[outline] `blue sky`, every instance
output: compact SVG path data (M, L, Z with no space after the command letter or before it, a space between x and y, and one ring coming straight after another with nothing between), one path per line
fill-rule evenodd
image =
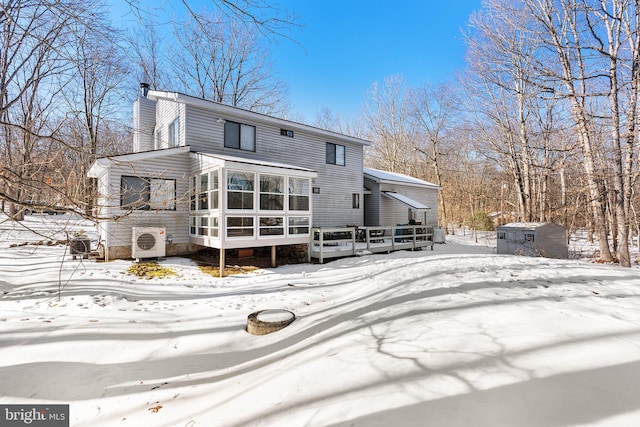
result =
M482 0L398 0L394 2L377 0L264 0L295 15L302 27L294 29L289 35L297 43L281 38L272 44L273 61L279 78L288 84L291 118L312 122L319 111L327 107L335 114L354 117L361 109L367 92L375 81L382 82L386 77L398 74L404 77L409 86L441 82L449 78L464 65L464 46L461 33L473 11L480 8ZM139 0L142 6L158 16L157 22L168 22L168 16L185 14L180 0ZM126 0L109 0L116 21L136 21ZM198 12L203 6L212 7L212 0L189 0L190 7Z
M471 13L480 8L481 0L399 0L395 2L335 0L280 0L279 4L296 15L303 28L294 31L291 35L304 49L290 42L284 41L273 47L274 59L280 77L288 83L292 115L300 114L307 120L313 120L317 112L327 106L335 114L353 116L360 111L366 93L374 82L382 82L386 76L398 74L404 77L409 86L446 81L464 65L464 45L460 31L466 24Z

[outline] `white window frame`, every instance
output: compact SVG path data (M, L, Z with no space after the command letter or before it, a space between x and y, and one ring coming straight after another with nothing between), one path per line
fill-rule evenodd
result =
M256 128L255 126L232 121L226 121L224 129L223 144L225 148L237 149L247 151L256 152ZM227 127L232 125L238 125L238 140L234 139L232 141L227 133Z
M230 169L226 171L225 189L226 193L226 210L231 212L256 211L256 202L255 198L256 190L256 173L251 171L232 170ZM232 174L241 174L253 176L253 184L251 190L246 190L244 187L240 188L232 188L233 184L229 181ZM242 195L242 207L240 208L230 206L231 198L229 193L238 193ZM245 195L250 194L252 202L251 207L245 207L244 205Z
M309 178L305 178L293 176L289 176L287 184L287 202L288 210L294 212L310 212L311 208L311 181ZM307 197L307 209L296 209L292 208L291 197ZM291 184L293 180L306 181L306 193L296 192L296 186Z
M240 215L227 215L225 218L225 233L226 239L233 240L238 240L255 239L256 233L256 216ZM229 219L250 219L252 223L251 225L247 225L243 224L239 226L229 226ZM239 235L235 236L229 235L229 230L251 230L251 235Z
M286 220L284 216L280 216L276 215L272 216L262 215L258 217L258 238L286 238L286 232L285 228L286 224ZM263 224L263 220L279 220L279 224ZM278 230L282 231L279 233L271 234L267 231L276 231ZM262 234L264 230L265 234Z
M326 145L326 152L332 154L333 158L334 159L330 159L329 156L326 156L326 163L339 166L346 166L346 147L343 145L327 142Z
M287 237L302 237L310 235L311 225L311 220L310 216L289 216L287 220ZM306 233L293 233L290 231L294 228L305 228L307 229ZM306 220L306 224L291 224L297 220Z
M273 212L281 212L285 210L287 195L287 187L286 189L287 181L287 177L283 175L272 174L268 173L260 173L258 179L259 194L258 195L258 210L262 211ZM273 191L262 191L262 177L275 177L280 179L282 188L281 192ZM262 206L262 196L274 196L282 199L282 207L279 209L264 209Z

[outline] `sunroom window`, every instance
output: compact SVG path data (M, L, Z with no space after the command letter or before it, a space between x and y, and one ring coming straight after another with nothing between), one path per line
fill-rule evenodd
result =
M207 217L200 217L199 220L198 235L203 236L208 236L208 228L209 218Z
M227 209L252 210L254 206L254 181L255 177L253 173L236 171L227 171Z
M260 231L259 229L260 236L280 236L284 235L284 217L260 217L259 220Z
M209 209L215 210L219 209L219 181L218 170L215 170L210 173L210 178L209 183L210 181L209 202Z
M226 217L227 227L227 237L254 237L254 217Z
M309 224L310 222L309 217L289 217L289 234L292 235L309 234Z
M200 174L200 180L199 203L199 210L205 210L209 209L208 198L209 194L208 193L209 184L208 173Z
M190 191L189 195L190 201L190 210L194 212L197 208L197 177L193 175L190 179L190 187L189 191ZM191 234L195 234L195 230L194 232Z
M277 210L279 211L284 209L284 189L285 191L284 177L275 175L266 175L262 174L260 177L260 210Z
M309 179L303 178L299 178L289 177L289 209L297 211L309 211Z

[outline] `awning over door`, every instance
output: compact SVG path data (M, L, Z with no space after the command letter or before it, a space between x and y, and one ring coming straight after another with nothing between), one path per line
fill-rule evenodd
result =
M388 197L397 201L417 211L423 211L430 210L431 208L421 203L401 194L395 192L385 191L384 190L383 194Z

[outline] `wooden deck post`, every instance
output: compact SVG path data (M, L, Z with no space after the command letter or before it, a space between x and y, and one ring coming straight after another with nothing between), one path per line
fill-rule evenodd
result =
M225 263L226 262L225 257L225 249L220 249L219 269L219 277L222 278L224 273Z
M271 248L271 267L275 268L276 266L276 247L274 244Z

